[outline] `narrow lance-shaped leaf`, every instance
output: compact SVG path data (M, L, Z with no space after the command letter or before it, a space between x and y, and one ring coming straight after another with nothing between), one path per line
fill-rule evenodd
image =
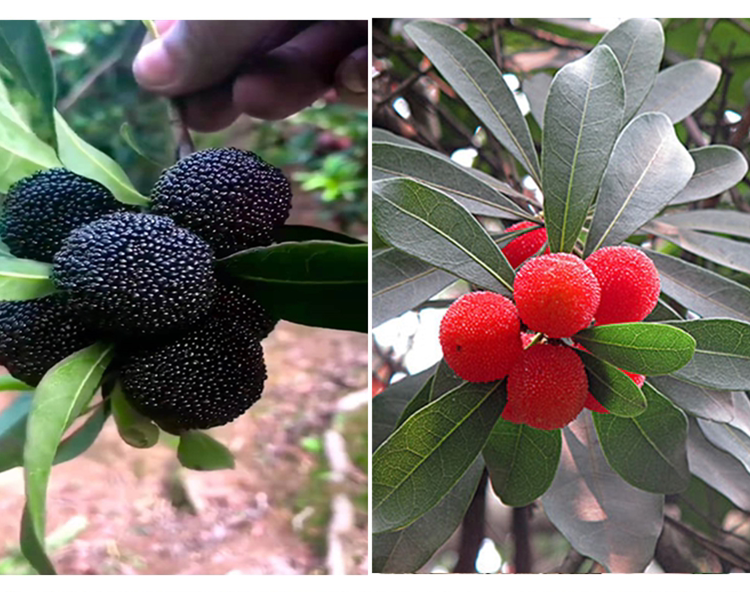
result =
M24 259L19 259L12 257L0 257L0 300L24 300L37 298L52 293L55 289L54 284L50 278L51 264Z
M674 125L679 122L701 106L706 101L711 97L719 82L721 75L721 68L717 65L703 60L695 59L678 63L663 70L659 73L653 86L639 110L639 114L656 111L666 114Z
M471 39L453 27L434 22L420 21L409 23L406 27L406 32L486 127L511 154L516 158L539 186L541 177L538 160L529 129L512 92L507 85L494 61Z
M561 449L561 430L546 430L536 429L523 424L516 424L500 418L495 425L483 450L483 456L489 472L493 490L504 504L512 506L524 506L538 498L548 489L554 478L558 467Z
M474 214L498 217L512 215L527 215L518 205L488 185L467 172L460 166L449 160L434 156L425 151L391 144L372 143L372 170L373 180L397 177L407 177L448 194Z
M109 399L118 432L123 441L136 448L148 448L154 446L159 440L159 429L155 424L132 407L126 398L121 385L118 381L111 393Z
M544 111L547 98L552 80L552 76L544 72L540 72L524 80L522 84L523 91L529 102L531 113L539 127L543 129L544 121Z
M630 485L612 470L600 449L590 412L585 410L576 420L563 429L563 442L561 458L557 474L550 488L541 499L545 512L551 521L576 550L602 564L612 573L631 573L643 571L653 557L655 546L662 529L664 496L643 491Z
M665 207L674 196L685 187L693 173L695 165L688 152L676 136L673 125L665 115L658 113L647 113L636 118L624 128L614 147L599 189L595 212L588 235L585 250L586 255L602 247L621 243Z
M228 448L207 434L199 431L191 431L181 434L177 452L178 459L182 466L193 470L208 471L234 468L235 464L234 457Z
M690 334L696 342L695 354L687 365L674 372L675 377L699 385L722 390L750 390L750 323L729 319L698 319L687 321L668 321L669 325L680 329Z
M576 351L584 363L588 379L589 389L594 398L615 416L632 417L641 414L646 408L646 400L640 389L633 380L618 368L584 351Z
M113 159L84 141L73 130L59 113L55 112L55 123L57 132L59 156L65 167L80 175L97 181L110 190L116 199L124 203L140 206L148 205L149 200L135 189L122 168Z
M688 436L688 456L691 472L712 487L724 495L739 507L746 511L750 511L750 474L741 462L726 452L717 448L709 442L703 434L695 419L690 418Z
M28 559L32 561L25 549L43 548L46 522L46 495L51 466L63 435L80 413L93 395L113 353L112 346L98 343L73 354L60 362L47 372L37 387L27 425L24 452L24 462L26 489L26 505L29 527L22 537L21 546Z
M7 117L4 113L0 112L0 153L17 159L13 167L18 167L19 163L27 163L24 170L32 169L37 170L62 166L60 161L51 147L43 142L30 131L21 126L18 122ZM16 175L11 175L11 180L3 179L3 187L6 187L17 180Z
M54 147L56 143L53 113L56 96L55 78L52 63L41 30L35 20L27 21L0 21L0 62L10 73L15 81L27 90L34 100L37 130L43 141Z
M708 441L718 448L726 452L741 462L744 467L750 474L750 435L737 427L728 423L720 423L698 418L697 422L704 435Z
M615 54L623 70L625 93L625 106L623 124L627 123L637 111L651 89L656 78L664 49L664 34L661 24L655 19L634 18L626 20L610 31L601 39L600 44L609 46Z
M373 186L373 226L384 240L398 249L459 277L493 291L511 291L515 275L507 260L484 228L466 209L446 195L408 179L393 179L376 182Z
M730 422L734 416L733 392L710 389L698 385L694 385L678 379L673 376L666 375L650 377L647 381L680 408L692 415L720 422Z
M648 323L630 323L605 325L583 330L575 335L575 340L579 342L595 356L622 369L648 376L671 373L686 365L692 359L695 348L695 339L689 334L677 327L666 324Z
M0 416L0 472L22 465L23 447L25 442L26 422L31 407L32 393L26 392L18 395L11 405L4 409Z
M671 212L652 220L653 225L665 224L683 228L728 234L746 238L750 238L750 214L729 210L705 209L701 210L695 210Z
M479 457L456 484L435 507L409 526L398 531L376 534L372 536L373 561L372 568L374 573L414 573L425 564L435 552L454 532L460 525L479 483L484 467L483 461Z
M669 224L663 221L656 220L644 225L644 230L671 242L686 250L720 264L750 274L750 245L744 242L695 231Z
M433 296L457 280L455 276L396 249L388 248L372 253L372 323L373 327L410 310Z
M219 261L218 265L232 275L272 316L307 325L366 332L368 328L367 310L368 288L368 246L364 244L348 244L317 240L301 242L290 242L255 248L239 252Z
M505 403L504 383L467 383L419 410L393 433L375 453L372 460L372 528L375 533L396 530L414 522L440 502L460 479L481 451Z
M750 289L740 284L709 270L675 257L649 250L644 250L654 263L659 271L662 291L689 309L704 317L727 317L750 322Z
M542 187L544 194L544 211L550 248L552 252L573 250L596 192L621 125L625 99L621 69L612 50L606 46L599 46L586 56L567 65L558 71L551 84L545 108L542 147Z
M675 205L687 203L717 195L731 188L743 179L748 170L748 164L746 158L735 147L719 145L712 145L691 149L690 154L695 163L695 170L687 185L670 201L670 205ZM706 210L702 213L708 213L716 210Z
M690 478L686 452L687 420L685 414L649 385L644 383L643 392L647 401L647 409L637 417L623 418L609 414L593 413L594 422L602 449L611 467L628 482L642 490L657 493L676 493L687 488Z

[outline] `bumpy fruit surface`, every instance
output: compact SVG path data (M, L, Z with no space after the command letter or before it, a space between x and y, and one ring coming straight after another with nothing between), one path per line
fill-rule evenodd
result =
M521 353L520 323L516 309L512 302L501 295L490 292L473 292L463 296L453 303L444 316L440 326L440 341L446 363L463 379L472 382L490 382L504 378Z
M50 262L64 240L74 229L110 213L132 209L119 201L101 184L62 168L55 168L38 172L17 182L10 188L4 201L0 218L0 237L15 256L39 261Z
M538 429L558 429L570 423L582 411L588 392L588 382L583 363L573 350L563 345L537 344L523 351L518 361L509 372L507 384L507 402L502 417L515 423L522 423Z
M537 254L544 244L547 239L546 229L530 221L523 221L506 228L505 233L509 233L518 230L535 227L536 229L528 232L520 236L513 240L501 249L509 264L515 269L528 259ZM549 253L549 248L544 252Z
M167 431L178 434L190 429L206 429L227 423L237 418L260 398L266 376L266 372L260 340L269 330L270 319L257 305L250 306L246 315L240 315L235 307L237 295L230 289L219 288L219 295L206 320L198 327L175 338L164 337L143 345L134 341L120 349L120 375L125 395L135 408Z
M48 296L31 300L0 302L0 364L6 367L12 376L32 386L36 386L48 370L58 362L79 350L96 342L96 338L71 312L62 294L55 293Z
M284 224L289 214L292 196L290 184L281 170L267 163L251 152L233 148L220 148L195 152L164 171L152 190L152 213L171 217L179 225L192 231L211 245L218 258L253 247L272 243L274 229Z
M517 273L514 284L514 296L520 317L529 328L555 338L569 337L590 325L600 301L600 288L597 280L593 273L580 258L568 253L554 253L533 258L526 262Z
M73 231L55 257L52 276L57 286L69 296L69 303L87 324L113 337L166 333L189 328L206 316L211 306L216 283L213 267L213 255L209 246L194 234L178 226L170 219L149 214L118 213L107 216Z
M596 324L601 325L641 321L655 308L660 292L660 281L658 271L650 258L640 251L632 247L614 246L600 249L591 254L585 261L596 277L601 287L601 300L595 316Z

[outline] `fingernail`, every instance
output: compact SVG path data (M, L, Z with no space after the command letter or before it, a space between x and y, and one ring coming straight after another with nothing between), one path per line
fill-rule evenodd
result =
M138 83L145 87L153 89L158 89L167 86L173 82L175 77L174 64L163 47L163 43L161 39L157 39L142 47L134 60L133 71Z
M355 53L346 58L340 68L340 80L342 85L348 90L353 93L359 94L367 91L367 70L366 66L367 58L366 53L363 61L356 51Z

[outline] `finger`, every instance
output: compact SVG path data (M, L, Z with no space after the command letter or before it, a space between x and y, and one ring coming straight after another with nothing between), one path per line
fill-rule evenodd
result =
M238 109L252 116L267 119L281 119L296 112L312 103L334 84L338 67L350 53L367 42L367 21L325 21L311 26L283 45L268 53L266 57L237 76L234 86L233 99Z
M204 89L223 81L251 54L264 54L290 39L303 27L310 24L303 21L179 21L166 29L165 35L142 47L133 64L133 71L138 83L148 90L171 96L177 96Z
M369 64L368 47L364 46L357 49L345 59L337 69L335 87L339 100L360 107L366 107L368 104L368 90Z
M240 115L240 111L235 107L232 97L232 84L228 83L223 85L215 86L209 89L180 98L181 113L183 120L188 127L198 132L210 132L217 131L229 126Z

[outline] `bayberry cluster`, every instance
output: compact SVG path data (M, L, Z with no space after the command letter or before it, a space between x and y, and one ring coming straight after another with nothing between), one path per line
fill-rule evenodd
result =
M454 302L444 316L440 329L440 339L445 361L459 377L472 382L489 382L507 379L507 402L502 414L505 420L547 430L561 428L573 420L585 407L602 414L609 411L590 393L584 364L573 348L584 349L572 339L578 332L591 326L641 321L654 309L660 292L659 274L651 260L638 249L622 246L602 248L585 259L566 253L541 253L547 238L543 226L517 237L502 249L512 267L519 267L513 287L513 301L493 292L471 292ZM509 228L507 232L535 226L530 222L523 222ZM643 376L626 372L639 387L646 380Z
M0 361L14 376L33 386L60 360L100 339L115 343L117 371L126 397L137 410L171 433L214 427L235 419L260 397L266 376L261 341L277 322L255 300L216 272L214 260L240 250L270 244L273 230L285 222L291 206L291 187L282 172L249 152L227 147L194 153L164 172L153 189L151 210L145 211L119 203L103 185L64 169L44 170L18 182L9 191L0 216L0 236L14 256L53 263L51 277L58 291L36 300L0 302Z

